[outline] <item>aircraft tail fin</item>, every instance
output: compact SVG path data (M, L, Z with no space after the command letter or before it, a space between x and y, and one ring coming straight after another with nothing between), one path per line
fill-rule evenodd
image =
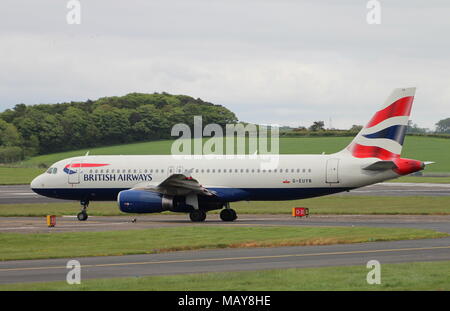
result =
M394 89L381 108L374 114L370 120L347 147L341 152L348 152L353 156L359 158L378 158L382 160L389 160L401 157L400 156L409 119L416 88L402 88Z

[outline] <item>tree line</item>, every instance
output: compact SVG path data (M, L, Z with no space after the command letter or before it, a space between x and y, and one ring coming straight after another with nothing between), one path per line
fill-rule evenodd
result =
M143 94L138 92L119 97L105 97L92 101L32 105L18 104L12 109L8 109L0 114L0 163L16 162L33 155L109 145L171 138L170 134L172 126L178 123L184 123L192 127L194 116L202 116L204 124L215 123L224 126L228 123L234 123L238 121L236 115L225 107L183 95L173 95L166 93Z
M347 132L350 134L359 132L363 127L362 125L353 125L350 129L346 130L338 129L326 129L324 121L314 121L312 125L307 128L303 126L299 126L295 128L285 127L284 128L285 131L303 132L313 132L316 136L324 132L333 132L333 131L337 133L342 132ZM415 123L411 120L408 121L406 133L409 134L444 134L442 135L450 134L450 118L446 118L441 120L436 123L436 129L433 131L427 128L421 128Z

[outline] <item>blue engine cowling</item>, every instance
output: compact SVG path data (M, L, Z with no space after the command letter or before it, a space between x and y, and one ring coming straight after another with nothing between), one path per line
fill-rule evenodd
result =
M173 197L166 196L158 193L148 191L138 190L124 190L119 193L117 200L119 207L122 212L129 213L158 213L164 211L173 209Z

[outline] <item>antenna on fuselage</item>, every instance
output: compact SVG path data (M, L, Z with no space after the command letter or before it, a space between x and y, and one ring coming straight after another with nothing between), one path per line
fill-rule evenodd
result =
M86 156L90 155L89 154L89 150L88 150L85 155Z

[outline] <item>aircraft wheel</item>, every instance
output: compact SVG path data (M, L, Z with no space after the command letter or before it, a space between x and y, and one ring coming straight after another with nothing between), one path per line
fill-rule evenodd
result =
M233 209L225 208L220 213L220 217L222 221L233 221L237 219L237 215L235 211Z
M191 212L190 212L189 216L190 216L191 221L196 222L201 222L205 221L206 217L206 213L204 211L200 210L195 210Z
M86 211L83 211L77 214L77 216L78 220L80 221L84 221L88 219L88 215Z

